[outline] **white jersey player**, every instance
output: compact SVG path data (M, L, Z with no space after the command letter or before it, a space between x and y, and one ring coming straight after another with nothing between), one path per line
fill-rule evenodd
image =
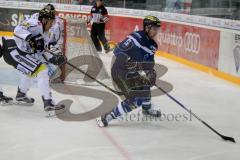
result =
M63 19L57 16L55 16L55 20L52 26L49 30L49 32L45 32L44 37L45 43L50 51L56 54L62 54L63 48L63 37L64 23ZM49 75L51 79L54 79L60 76L61 74L61 70L57 70L58 67L52 64L47 63L49 71ZM43 8L46 8L51 10L54 12L55 12L55 8L52 4L48 4ZM45 58L39 55L34 55L43 62L46 63ZM31 16L32 19L38 19L39 17L39 13L36 13Z
M64 21L61 17L57 16L55 16L55 20L52 26L49 30L49 32L46 38L46 41L48 38L48 42L47 42L49 46L54 46L55 48L62 49L63 43L63 37L64 25ZM46 8L52 10L54 12L55 12L55 8L52 4L48 4L43 8ZM39 17L39 13L36 13L32 15L31 18L36 19L40 18Z
M3 49L4 53L3 55L6 62L24 74L21 80L16 98L16 101L28 103L34 103L34 99L26 96L27 91L29 90L31 86L32 78L36 77L38 81L38 87L41 92L42 98L44 103L44 107L45 111L64 109L64 106L58 106L54 104L51 94L49 84L49 80L48 69L46 65L42 62L34 57L33 55L46 55L44 39L43 35L48 32L52 25L54 21L55 17L55 12L49 9L45 8L39 12L39 18L35 19L31 18L23 22L15 28L14 33L14 40L7 40L3 39ZM54 55L54 56L49 53L47 61L56 65L60 65L66 62L65 56L60 55Z

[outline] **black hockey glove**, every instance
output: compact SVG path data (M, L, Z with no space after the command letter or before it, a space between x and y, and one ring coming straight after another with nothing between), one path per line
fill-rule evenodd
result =
M0 59L2 57L3 53L3 49L1 45L0 46Z
M39 51L42 52L44 49L44 40L42 36L43 35L38 34L40 35L32 36L34 37L30 36L25 40L29 43L29 44L35 54L38 50Z
M134 86L137 87L138 86L139 87L146 86L150 86L150 83L148 79L147 78L140 75L139 77L135 78L134 82Z
M135 71L137 67L138 63L137 65L137 62L127 62L126 66L129 71Z
M54 55L51 59L50 57L49 62L55 65L59 65L59 66L63 65L67 62L67 58L63 55L59 55L61 54L57 55Z
M134 62L130 61L128 62L127 62L126 66L129 71L137 71L142 69L142 63L140 62Z
M153 69L146 72L146 74L147 79L148 79L151 86L154 86L156 82L156 78L157 74L156 76L156 71Z
M156 74L155 70L149 70L151 71L147 71L146 74L147 75L142 76L144 75L140 75L136 78L135 79L135 85L138 86L144 85L149 86L151 87L155 85L156 81Z

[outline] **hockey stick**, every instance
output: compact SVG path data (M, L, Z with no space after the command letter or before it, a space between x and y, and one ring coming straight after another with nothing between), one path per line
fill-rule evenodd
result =
M72 64L68 62L65 63L67 64L78 71L87 76L93 80L94 80L99 84L112 92L120 96L124 94L123 93L115 90L111 88L102 82L98 80L92 76L88 74L79 68Z
M221 134L212 127L207 123L200 118L194 113L186 107L180 102L168 93L163 89L155 84L155 86L165 94L171 99L184 109L190 114L192 115L207 127L223 139L223 140L228 141L235 143L236 143L235 139L232 137L225 136Z
M236 143L235 139L232 137L225 136L221 134L212 127L207 123L204 121L194 113L186 107L180 102L164 90L160 87L156 85L155 86L159 89L171 99L179 105L184 109L190 114L192 115L202 123L216 134L222 138L223 140L228 141L235 143ZM123 95L123 93L121 92L116 91L109 87L103 83L99 81L90 75L89 75L80 69L68 62L66 64L70 65L72 67L82 73L86 75L90 78L94 80L101 85L112 92L118 95ZM136 106L133 104L132 104L132 105Z
M102 82L98 80L92 76L88 74L79 68L67 61L63 64L62 65L66 64L70 66L75 69L81 73L85 75L93 80L94 80L99 84L109 90L115 94L119 95L120 96L124 95L122 94L124 93L115 90L111 88ZM47 52L53 55L56 55L50 51L51 50L46 50Z
M216 134L222 138L223 140L228 141L235 143L236 143L235 139L232 137L225 136L221 134L212 127L207 123L204 121L194 113L186 107L180 102L168 93L163 89L155 84L155 86L165 94L171 99L175 102L190 114L192 115L202 123ZM83 74L84 74L90 78L94 80L101 85L112 92L120 96L124 94L121 92L116 91L106 85L100 81L90 75L86 73L82 70L72 64L68 62L65 63L77 70ZM134 104L131 105L135 106ZM54 55L55 54L51 53L52 54Z

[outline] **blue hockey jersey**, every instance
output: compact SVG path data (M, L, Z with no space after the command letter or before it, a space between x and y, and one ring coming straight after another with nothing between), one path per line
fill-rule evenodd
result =
M124 54L128 56L128 60L132 62L154 62L154 55L158 48L157 44L156 43L153 39L150 39L144 31L137 31L132 33L115 48L114 53L116 56L120 54Z

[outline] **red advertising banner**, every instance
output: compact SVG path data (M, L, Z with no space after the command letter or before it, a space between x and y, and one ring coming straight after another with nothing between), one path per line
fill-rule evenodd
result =
M184 58L188 60L196 62L204 65L210 67L217 69L218 67L219 50L220 38L220 31L197 27L179 24L166 22L163 22L162 25L161 30L156 38L158 42L159 48L159 50Z
M184 58L188 60L196 62L203 65L217 69L218 67L219 48L220 40L220 31L214 30L192 26L185 25L181 24L166 22L162 22L161 29L155 40L158 42L159 50ZM136 30L142 29L142 19L136 18L115 16L111 16L109 21L106 26L106 36L108 39L117 43L123 40L130 33ZM69 17L74 17L81 18L85 20L89 19L89 14L83 13L60 12L58 15L64 18Z
M214 30L176 23L172 23L163 21L160 32L156 38L159 46L159 50L196 62L212 68L218 68L219 47L220 41L220 31ZM106 35L107 39L113 41L117 43L123 40L130 33L136 30L142 29L142 19L138 18L123 16L110 16L110 20L106 26ZM21 20L30 16L31 10L4 9L4 8L0 11L4 15L0 20L0 26L1 30L6 31L12 31L16 25L20 23ZM70 17L80 18L85 20L89 19L89 14L85 13L67 12L59 12L58 15L63 18ZM89 31L91 26L88 26Z
M121 41L130 33L136 30L142 29L142 20L138 18L125 17L119 16L110 16L110 20L106 25L106 31L105 29L107 39L113 41L117 43ZM63 18L72 17L77 18L81 18L87 21L88 20L90 15L86 13L82 13L64 12L59 12L58 15ZM88 29L90 30L90 24Z
M126 17L115 16L111 16L110 21L107 25L107 27L106 27L110 32L110 39L115 42L119 42L126 38L131 32L136 31L142 29L142 19Z

